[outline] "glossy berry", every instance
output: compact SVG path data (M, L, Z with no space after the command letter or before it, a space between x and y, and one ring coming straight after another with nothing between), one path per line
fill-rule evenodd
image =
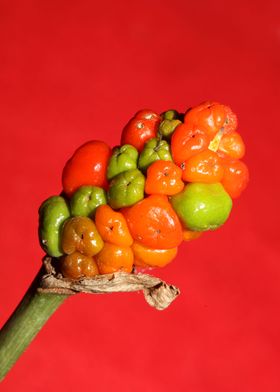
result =
M100 234L103 240L110 243L121 246L128 247L132 245L133 241L132 237L130 233L125 219L121 212L114 211L109 205L104 205L97 208L95 219L95 223Z
M86 217L72 217L65 222L63 227L62 236L62 248L65 254L69 254L73 253L77 251L87 256L93 256L99 252L102 248L104 244L102 239L94 223L90 218Z
M152 122L156 124L157 125L160 123L161 119L160 115L153 111L149 109L141 109L143 110L139 110L135 115L134 118L138 119L147 120Z
M229 216L232 206L232 200L221 184L221 183L208 184L204 183L188 183L182 192L171 197L171 202L173 207L180 219L185 229L193 231L202 231L215 230L225 223Z
M210 140L206 133L194 127L184 124L180 124L175 130L172 136L171 141L171 150L173 159L176 164L180 165L184 162L189 159L193 156L205 150L207 150Z
M113 273L118 271L130 273L133 268L133 262L134 258L133 253L130 247L123 247L113 244L109 243L105 243L104 247L96 256L96 260L100 274L108 274Z
M227 134L223 136L219 144L218 151L218 153L222 156L226 156L235 159L240 159L244 157L245 153L245 145L242 138L239 133L235 132L229 134Z
M107 166L111 153L110 147L105 143L101 141L97 141L93 140L86 143L77 149L72 156L67 162L63 170L62 178L63 190L69 198L77 189L83 185L90 185L100 187L107 187L107 181L106 174Z
M91 278L99 274L99 271L96 263L93 258L82 254L78 252L71 253L73 254L62 256L60 259L60 269L62 273L65 278L76 279L83 277L89 277Z
M173 162L169 161L158 160L151 164L148 168L147 172L147 176L145 186L145 194L156 194L173 195L179 192L184 188L184 184L182 180L182 170L176 165Z
M241 161L237 160L229 159L223 159L224 174L221 182L228 194L233 198L238 198L247 186L249 179L249 172L247 167L245 163Z
M122 132L121 139L121 145L128 144L134 146L140 153L143 149L145 144L149 139L156 137L157 132L158 128L158 122L151 120L143 118L139 118L133 117L128 123L125 127Z
M134 265L138 267L144 268L149 267L163 267L170 263L176 256L178 249L177 247L169 249L157 249L149 248L137 242L133 242L132 248L134 255Z
M184 121L187 125L198 129L204 132L212 139L218 131L222 128L224 129L224 133L230 133L235 131L237 127L237 118L236 116L229 107L218 103L217 102L207 101L195 107L190 110L185 114Z
M176 247L182 242L182 228L178 217L165 195L152 195L147 197L133 206L122 210L125 217L131 234L134 240L145 246L156 249L168 249Z
M206 150L194 156L184 163L183 170L183 175L182 177L184 181L191 182L216 183L220 182L223 176L224 169L220 158L214 151Z

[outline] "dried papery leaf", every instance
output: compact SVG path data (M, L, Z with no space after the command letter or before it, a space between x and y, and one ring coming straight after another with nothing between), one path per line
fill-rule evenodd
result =
M147 274L139 273L136 274L120 272L112 274L102 275L98 275L93 278L83 278L75 280L64 278L58 273L56 271L55 264L55 260L47 256L44 260L45 269L46 273L41 278L38 291L42 292L61 294L70 294L82 293L101 294L121 292L126 292L143 291L145 299L149 305L159 310L163 310L169 306L173 301L180 294L179 289L174 286L168 284L156 277Z

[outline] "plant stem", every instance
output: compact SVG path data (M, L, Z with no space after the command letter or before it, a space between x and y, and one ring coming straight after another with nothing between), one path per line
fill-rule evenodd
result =
M70 279L60 278L56 273L51 257L44 257L44 264L20 303L6 323L0 331L0 381L2 380L47 321L68 296L75 294L82 293L100 294L103 293L143 291L145 299L149 305L159 310L166 309L177 297L180 293L179 289L162 281L157 277L141 273L133 274L120 272L108 275L98 275L92 279L88 278L81 278L76 281Z
M37 292L38 282L42 271L40 271L21 301L18 306L0 331L0 382L4 377L44 325L50 317L68 296L59 294L41 293Z

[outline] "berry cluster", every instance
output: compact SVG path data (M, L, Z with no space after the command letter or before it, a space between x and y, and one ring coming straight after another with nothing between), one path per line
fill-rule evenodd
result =
M163 267L175 258L179 244L184 240L188 241L199 237L203 231L218 229L227 219L232 208L232 199L240 196L248 181L248 169L240 159L244 156L245 147L241 137L237 132L237 118L229 107L215 102L205 102L181 114L174 110L168 110L160 115L150 110L142 110L136 113L123 130L121 137L121 145L112 149L102 141L90 141L79 147L65 165L62 178L63 192L61 196L51 196L41 206L39 212L39 233L41 245L48 255L58 259L61 272L65 277L75 279L120 271L131 272L134 267Z

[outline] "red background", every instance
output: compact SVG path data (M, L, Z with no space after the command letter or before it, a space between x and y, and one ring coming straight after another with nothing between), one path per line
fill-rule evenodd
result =
M61 191L61 171L66 160L80 144L90 139L100 138L113 145L118 143L121 129L134 112L143 107L149 107L159 112L174 107L182 111L207 99L214 99L230 105L239 117L239 129L247 145L246 162L250 167L251 179L249 189L235 202L231 217L225 226L216 232L205 234L200 240L181 245L178 259L157 274L181 288L181 295L168 310L160 312L148 307L141 294L122 294L98 296L81 295L70 298L52 318L10 373L1 386L3 391L70 391L88 389L102 392L113 391L222 391L279 391L279 271L279 168L279 108L280 30L278 1L156 1L7 1L0 2L1 38L0 80L1 180L0 209L1 227L0 321L2 325L17 304L39 267L42 253L37 241L37 209L42 200Z

